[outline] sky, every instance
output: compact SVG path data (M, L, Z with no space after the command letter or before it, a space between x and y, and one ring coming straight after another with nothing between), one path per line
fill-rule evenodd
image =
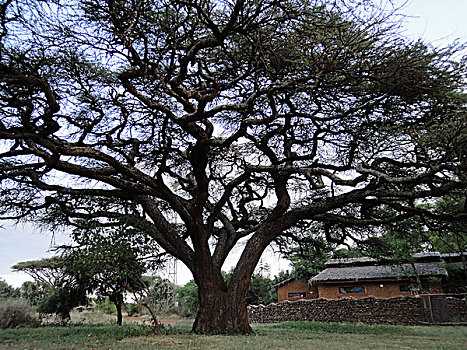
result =
M421 38L435 46L444 46L456 39L467 43L467 22L465 18L467 13L467 0L410 0L403 11L407 15L404 35L415 40ZM0 223L0 261L0 277L17 288L26 280L32 280L29 276L23 273L13 272L10 267L21 261L34 260L54 255L49 250L51 246L66 243L70 241L64 233L57 233L53 236L49 233L27 224L15 226L8 222ZM270 273L272 277L280 271L290 269L287 262L268 249L263 256L262 263L268 263L271 268ZM177 266L177 284L182 285L192 279L189 270L178 261ZM228 259L224 269L228 271L238 258L240 249L236 249ZM403 1L395 1L401 3Z

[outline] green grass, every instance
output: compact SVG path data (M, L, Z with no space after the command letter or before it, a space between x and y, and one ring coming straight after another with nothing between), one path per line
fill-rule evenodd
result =
M379 325L351 324L329 323L307 322L283 322L285 323L257 326L260 328L270 328L293 329L305 331L333 333L346 334L368 334L407 335L407 336L416 335L425 327L411 327L387 325Z
M237 350L268 349L285 349L289 350L300 349L341 349L345 350L386 349L421 349L425 350L438 349L454 350L467 348L467 327L435 327L372 326L357 324L329 324L302 322L288 322L280 324L254 326L256 334L249 336L211 336L190 334L191 320L185 320L166 327L166 335L154 336L148 326L126 325L119 327L111 324L55 326L50 325L36 328L27 328L0 330L0 349L34 349L38 350L55 349L143 350L150 349L233 349Z
M16 329L0 330L0 349L7 348L18 349L23 348L27 344L29 348L44 349L67 349L71 347L79 349L85 349L87 345L92 347L102 344L112 344L127 338L131 338L145 336L152 336L152 331L148 326L128 325L121 327L112 324L102 325L80 325L70 324L65 326L49 325L33 328L22 328Z

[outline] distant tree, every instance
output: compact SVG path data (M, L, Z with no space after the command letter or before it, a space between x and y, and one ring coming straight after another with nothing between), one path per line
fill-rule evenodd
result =
M174 291L176 287L171 281L166 278L164 278L157 276L150 277L145 275L143 279L148 282L147 283L150 289L150 294L153 295L157 303L159 309L161 309L173 307L174 303Z
M246 301L246 305L257 305L261 304L266 305L277 301L277 293L274 287L274 281L269 278L262 275L258 273L252 275L250 286L248 290Z
M100 296L107 297L115 304L117 312L117 324L122 325L123 316L122 311L125 293L129 292L133 295L141 295L145 289L150 288L142 274L154 269L163 267L164 255L158 255L158 245L151 244L151 240L144 236L137 230L128 225L116 225L92 226L92 222L87 222L76 225L72 233L75 245L70 247L64 246L59 248L64 254L63 261L68 272L72 274L80 281L87 286L87 290ZM156 328L157 326L157 318L153 318Z
M276 284L289 279L291 278L291 274L289 270L284 271L282 270L276 275L275 275L273 280L274 282L274 284Z
M33 281L26 281L21 285L20 290L20 296L28 301L29 304L34 307L37 307L42 299L50 292L50 288L44 283L40 281L37 280Z
M17 271L25 272L31 276L48 290L38 302L36 308L40 313L49 314L55 314L61 317L62 321L68 321L70 318L70 311L76 306L85 304L87 300L86 295L87 285L78 279L71 273L67 269L62 258L56 257L33 261L21 262L16 264L12 268Z
M0 278L0 300L3 299L7 299L16 298L20 296L19 290L8 284L4 279Z
M312 223L341 227L328 237L332 240L365 239L366 228L421 215L433 220L462 220L462 216L437 212L417 205L451 193L466 191L466 109L465 76L467 60L455 60L462 47L434 48L420 41L410 41L401 35L398 14L381 1L363 0L173 0L121 1L107 0L7 0L0 9L0 218L36 220L48 213L50 225L73 225L78 220L95 220L105 224L118 220L130 206L132 219L146 235L189 268L199 288L199 306L193 331L252 333L245 306L250 280L265 249L277 238L300 226ZM239 245L242 253L227 286L221 271L227 256Z
M277 293L273 285L279 282L271 279L267 276L264 276L264 271L259 270L253 274L246 298L245 305L255 305L262 304L266 305L277 301ZM180 309L187 315L191 315L194 314L198 307L198 288L193 280L192 280L182 287L176 288L175 292ZM223 272L223 277L227 285L231 280L233 271L227 273Z
M194 280L191 280L183 286L175 289L176 296L179 303L179 308L185 316L190 316L195 315L198 309L199 305L198 288Z

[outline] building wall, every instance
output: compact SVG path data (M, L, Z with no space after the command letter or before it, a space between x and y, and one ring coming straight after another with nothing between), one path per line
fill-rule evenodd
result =
M400 285L406 285L410 283L406 281L377 281L375 282L363 282L341 283L334 283L318 284L318 295L320 298L333 299L339 299L349 297L360 299L372 296L378 298L388 298L402 296L408 296L412 294L411 292L400 292ZM340 293L338 288L345 287L356 287L354 286L363 287L365 292L357 293ZM431 293L442 293L442 288L440 283L432 283L428 286Z
M286 300L293 301L303 299L312 299L318 297L318 289L315 285L313 288L309 288L307 279L303 278L302 279L294 280L290 282L285 285L278 288L278 303ZM300 296L289 297L289 295L294 293L303 293L307 296L304 297Z

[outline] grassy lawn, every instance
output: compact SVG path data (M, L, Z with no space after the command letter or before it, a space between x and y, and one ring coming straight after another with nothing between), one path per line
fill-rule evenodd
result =
M0 349L100 349L104 350L135 349L245 349L251 350L256 349L350 349L421 349L425 350L436 349L467 349L467 327L415 327L348 325L293 322L279 324L254 326L257 335L245 336L211 336L189 334L191 320L177 322L167 328L167 335L153 336L148 327L136 325L125 325L121 327L107 324L93 325L45 326L37 328L26 328L10 330L0 330Z

